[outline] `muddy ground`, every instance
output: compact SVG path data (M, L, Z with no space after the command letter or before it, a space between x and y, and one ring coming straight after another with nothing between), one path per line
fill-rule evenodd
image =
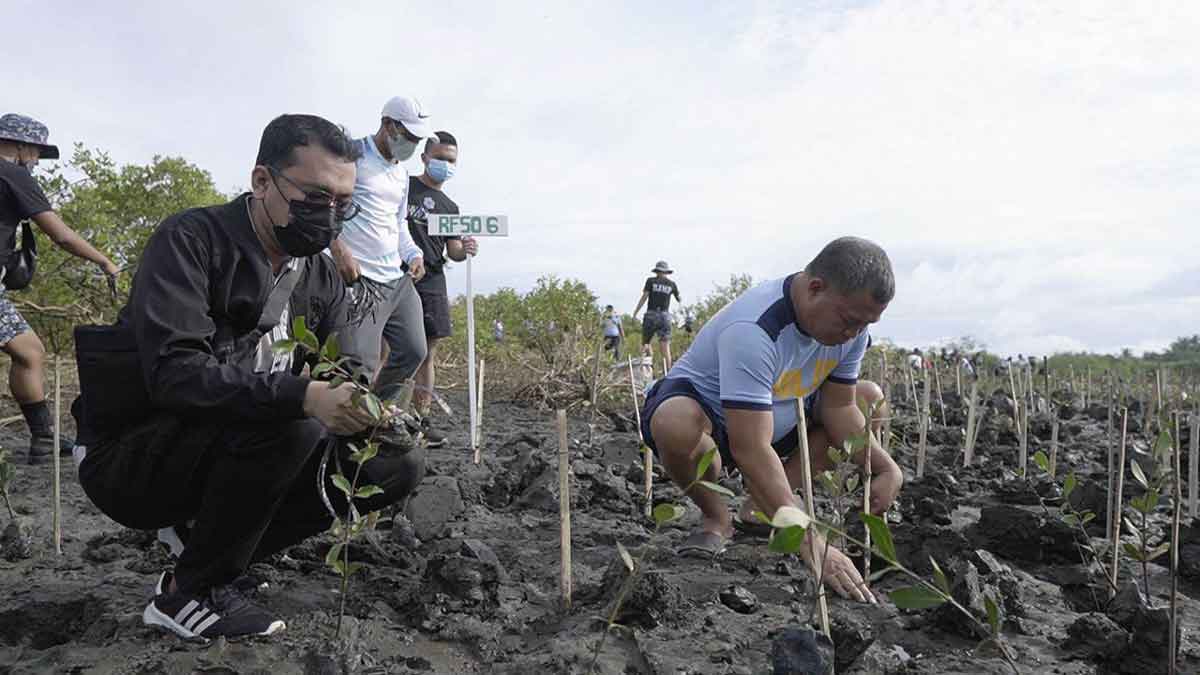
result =
M353 553L369 565L353 579L342 640L332 637L339 582L322 563L330 542L319 537L249 571L255 598L287 619L288 630L278 639L193 645L141 625L141 614L157 575L170 561L151 533L123 529L99 513L82 494L69 462L63 470L63 555L55 555L51 540L51 468L19 465L11 491L15 508L32 539L31 556L22 559L19 542L7 541L0 565L0 672L5 673L560 673L584 673L623 572L615 547L619 540L636 555L652 538L641 495L642 474L636 434L617 419L602 417L590 448L585 416L571 418L574 605L564 610L560 599L557 445L552 412L489 399L485 413L483 463L472 464L462 417L454 419L448 446L430 452L429 475L402 516L380 521L381 552L359 543ZM914 479L916 432L911 407L900 402L895 429L906 440L892 448L909 476L891 524L902 561L925 574L932 554L948 572L963 603L982 611L980 592L1001 599L1005 639L1023 673L1165 673L1168 572L1150 564L1151 609L1126 587L1142 570L1123 561L1119 600L1109 603L1105 585L1091 585L1073 531L1059 523L1050 485L1015 479L1016 441L1001 410L990 410L980 435L979 466L963 469L959 450L960 416L950 399L950 427L936 415L926 477ZM698 510L689 506L687 517L665 529L648 558L653 566L626 604L620 620L631 630L613 632L600 657L599 673L773 673L773 651L790 639L786 629L809 624L814 586L798 559L770 554L762 539L741 535L716 560L677 557L672 550L698 522ZM902 612L888 602L872 607L831 599L838 673L1011 673L993 649L975 650L980 640L969 622L946 608ZM1060 469L1073 467L1083 480L1074 498L1103 513L1103 410L1066 410L1061 429ZM1185 523L1181 672L1200 672L1200 531ZM11 449L27 445L22 423L0 427L0 443ZM684 503L676 489L657 475L654 500ZM1162 507L1151 529L1156 541L1164 534L1169 508ZM1041 416L1031 425L1037 438L1049 439L1049 418ZM906 584L894 573L874 584L883 592ZM451 391L449 401L461 416L466 398ZM1092 529L1094 546L1104 545L1101 527ZM1127 498L1139 494L1131 477L1125 487ZM1048 512L1038 504L1038 494L1052 499ZM737 477L723 481L740 494Z

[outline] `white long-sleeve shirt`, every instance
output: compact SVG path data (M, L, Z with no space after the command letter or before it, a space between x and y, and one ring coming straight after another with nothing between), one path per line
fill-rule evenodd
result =
M404 274L402 265L422 256L422 251L412 238L407 223L407 194L409 179L406 167L383 158L371 135L357 140L363 154L357 162L357 176L354 191L354 200L362 209L353 219L345 223L340 239L348 248L360 267L361 274L375 281L388 282L401 278Z

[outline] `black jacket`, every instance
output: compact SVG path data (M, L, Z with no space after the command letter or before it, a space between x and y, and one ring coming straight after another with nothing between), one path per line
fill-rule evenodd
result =
M265 252L250 222L245 194L224 205L187 210L165 219L149 240L134 278L130 300L120 313L116 327L131 332L137 346L146 387L153 408L191 417L200 416L232 421L269 421L301 418L308 378L295 375L301 364L291 372L255 373L252 364L259 337L257 324L272 289L274 277ZM290 316L303 318L322 341L332 333L345 333L349 319L350 296L330 257L320 254L309 258L291 296Z

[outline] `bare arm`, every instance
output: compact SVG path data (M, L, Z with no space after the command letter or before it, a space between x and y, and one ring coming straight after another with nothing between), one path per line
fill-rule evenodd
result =
M865 419L855 400L855 385L826 381L821 387L820 410L821 423L828 434L831 444L840 448L846 440L861 432L865 426ZM870 434L867 447L854 453L852 461L863 466L869 448L871 473L877 479L872 482L871 510L877 514L886 511L896 497L903 480L902 473L896 463L880 446L875 436ZM814 471L820 471L830 467L828 448L814 449Z
M335 239L330 245L330 250L337 269L341 275L345 283L350 284L354 283L360 275L360 269L358 263L353 257L349 249L342 241Z
M638 302L633 314L635 318L647 300L649 295L649 291L644 291L641 297Z
M772 516L779 507L794 505L793 494L780 458L771 445L773 430L773 416L771 410L757 410L733 408L724 409L731 452L745 478L754 501L768 516Z
M37 226L50 237L55 244L72 255L99 265L108 275L116 275L119 271L115 264L67 225L55 211L50 210L35 214L32 219Z

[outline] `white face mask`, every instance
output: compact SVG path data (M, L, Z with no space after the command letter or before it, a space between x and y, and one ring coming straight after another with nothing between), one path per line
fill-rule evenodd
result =
M410 140L401 135L395 136L388 136L387 140L389 152L395 162L405 161L412 157L417 147L418 143Z

